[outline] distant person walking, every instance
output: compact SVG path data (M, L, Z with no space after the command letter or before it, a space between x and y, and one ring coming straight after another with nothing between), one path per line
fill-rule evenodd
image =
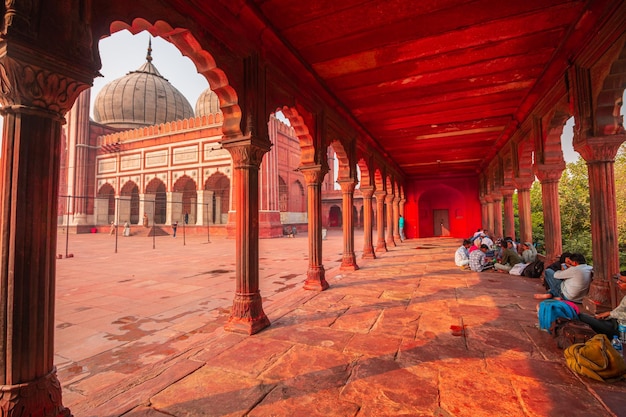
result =
M405 221L402 215L400 215L398 220L399 232L401 242L405 240L404 229Z
M147 213L144 213L143 220L143 226L147 228L149 225L149 219Z
M125 237L129 237L130 235L130 227L128 221L126 221L124 225L124 230L123 234Z
M174 238L176 238L176 234L178 225L178 222L176 221L174 221L172 225L173 235Z
M114 235L116 230L116 227L114 222L112 220L110 228L110 235Z

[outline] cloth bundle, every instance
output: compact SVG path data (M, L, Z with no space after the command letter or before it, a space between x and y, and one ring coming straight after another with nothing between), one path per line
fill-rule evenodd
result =
M584 343L571 345L564 352L567 365L570 369L580 374L596 380L603 381L619 378L626 374L626 364L622 356L611 344L606 335L602 334L598 334Z

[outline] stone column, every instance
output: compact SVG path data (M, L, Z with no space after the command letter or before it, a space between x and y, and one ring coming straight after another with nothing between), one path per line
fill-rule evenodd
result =
M77 99L75 104L67 115L68 148L68 187L67 192L72 198L72 206L67 208L73 215L73 224L78 225L83 225L87 224L87 210L89 193L88 191L89 187L88 180L93 177L86 175L89 168L89 153L94 151L89 150L89 114L90 88L80 94Z
M0 409L5 416L71 416L70 411L62 405L62 392L54 366L55 260L57 245L57 204L59 189L63 115L67 112L81 90L86 88L91 79L80 81L26 62L21 59L37 60L36 51L28 51L22 45L12 49L7 47L5 38L0 58L1 79L0 102L4 116L0 182L1 209L0 236L1 263L0 340ZM67 64L62 71L71 70Z
M517 187L518 197L518 207L520 226L520 242L532 242L532 225L530 201L530 189L533 182L533 178L516 178L515 181Z
M400 216L399 206L400 198L396 195L393 200L393 236L395 241L399 241L401 240L399 232L399 214Z
M377 205L376 220L377 218L377 243L375 251L378 252L388 252L384 236L385 225L384 224L385 220L384 211L384 207L385 199L387 195L386 191L382 190L380 191L376 191L375 194Z
M375 187L371 186L369 187L362 187L360 188L363 198L363 219L364 245L362 257L363 258L375 259L376 257L372 238L373 238L372 215L373 212L372 207L372 199Z
M393 206L394 194L387 194L385 198L386 216L386 228L387 230L386 243L388 247L391 246L395 248L396 244L393 237Z
M343 255L340 270L358 270L359 268L356 262L356 258L354 250L354 226L353 209L354 191L356 184L353 178L346 180L338 180L342 191L342 208L343 250Z
M325 272L322 260L322 232L321 185L324 177L328 171L328 167L320 165L300 167L300 170L304 175L307 185L308 225L309 253L309 265L307 273L307 278L304 285L304 289L322 291L328 288L329 284L325 279Z
M582 138L574 144L575 150L579 152L587 163L591 214L592 252L594 263L594 275L588 295L583 301L583 308L592 314L601 306L607 309L614 307L615 301L611 300L610 281L611 277L619 273L619 245L617 229L614 166L615 156L620 146L624 141L624 135L616 136Z
M489 218L488 203L484 196L479 199L481 206L481 229L485 229L486 227L488 230Z
M485 197L487 212L487 224L486 229L488 229L489 233L493 234L494 232L494 212L493 197L490 195Z
M503 197L504 213L504 224L503 237L512 237L515 241L515 230L514 209L513 200L512 196L515 190L512 188L505 189L500 189Z
M503 226L502 203L502 195L496 192L492 194L493 202L493 213L494 225L493 230L490 230L493 236L497 237L503 237Z
M225 328L229 331L252 335L270 325L269 320L263 310L259 287L259 200L258 195L259 169L263 156L270 148L271 143L253 137L228 139L222 142L223 148L229 151L232 157L233 165L233 201L235 209L236 271L236 291L231 314Z
M542 192L542 202L544 225L544 242L547 262L551 262L563 252L559 195L559 183L562 173L565 168L565 163L558 165L553 165L535 164L535 173L541 184Z

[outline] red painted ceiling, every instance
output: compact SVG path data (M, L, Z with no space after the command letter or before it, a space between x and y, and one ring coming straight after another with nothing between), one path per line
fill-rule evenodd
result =
M557 80L563 77L570 60L609 7L610 1L528 0L519 1L497 0L327 0L305 1L283 0L251 0L252 7L277 34L316 75L330 92L343 104L359 123L409 177L441 172L459 174L480 170L509 139L516 126L524 120L537 102Z

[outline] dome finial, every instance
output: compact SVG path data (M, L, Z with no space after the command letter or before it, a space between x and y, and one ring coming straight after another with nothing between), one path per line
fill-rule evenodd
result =
M151 36L149 39L149 43L148 47L147 54L146 58L147 62L151 62L152 60L151 51L152 53L151 42Z

